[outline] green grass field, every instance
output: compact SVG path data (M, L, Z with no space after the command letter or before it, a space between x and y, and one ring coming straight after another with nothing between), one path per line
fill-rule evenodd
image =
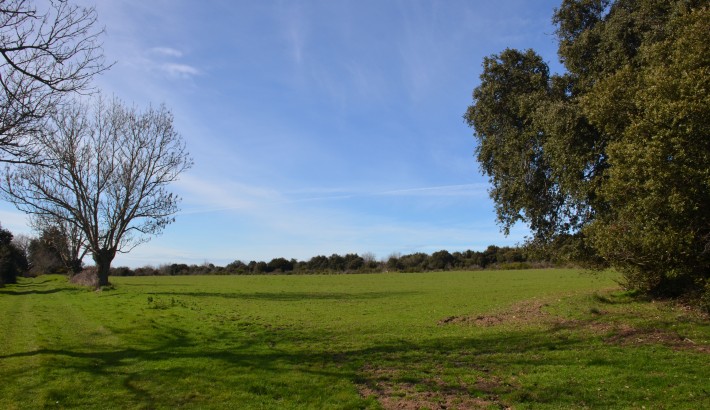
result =
M24 280L0 290L0 408L241 408L283 409L428 408L710 408L710 322L696 313L666 303L637 301L617 289L612 272L594 276L571 270L530 270L322 276L158 277L111 278L115 289L94 292L69 285L63 277L47 276Z

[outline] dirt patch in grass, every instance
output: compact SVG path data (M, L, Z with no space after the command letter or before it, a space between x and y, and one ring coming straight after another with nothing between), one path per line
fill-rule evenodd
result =
M457 385L451 385L436 377L423 379L419 382L405 381L400 379L400 371L396 369L380 369L367 366L363 370L363 376L367 380L358 385L358 391L363 398L374 397L385 410L453 409L487 409L493 407L504 409L510 408L500 401L496 392L504 387L501 381L495 377L488 378L480 377L473 386ZM480 397L471 393L471 390L481 392Z
M604 339L606 343L627 346L634 346L656 344L667 346L679 350L693 350L705 353L710 353L710 346L704 344L700 344L675 332L663 329L645 328L637 328L622 324L619 328L612 330L610 335Z
M361 397L375 397L384 410L390 410L450 409L487 409L493 406L498 407L497 402L479 398L454 396L454 397L443 395L437 392L418 392L411 388L402 390L402 387L396 390L388 387L375 389L371 389L367 387L360 388Z
M545 307L549 306L548 302L537 300L527 300L515 304L503 310L484 315L452 316L439 320L438 325L466 325L484 327L489 327L503 325L538 325L549 326L551 332L566 331L576 331L591 335L606 335L603 339L605 343L627 346L637 346L655 344L669 347L680 350L692 350L705 353L710 353L710 345L702 342L697 342L670 329L659 327L647 326L643 327L635 326L620 320L619 312L611 311L595 306L590 307L585 305L580 308L588 312L586 317L575 319L558 316L545 311ZM707 320L706 316L696 310L682 306L675 305L670 302L654 302L659 308L670 310L677 320L698 321ZM637 313L643 316L648 316L649 323L653 323L657 319L658 312L650 311L646 313Z
M580 331L590 335L604 335L602 339L607 344L626 346L661 345L673 348L679 350L693 350L706 353L710 353L710 346L702 343L698 343L689 338L679 334L672 330L660 328L636 327L626 323L612 322L606 322L594 320L565 320L559 317L551 328L551 331L570 330Z
M552 320L552 316L542 310L549 304L536 300L529 300L516 303L505 310L488 315L464 316L451 316L443 319L438 322L439 325L454 324L463 324L487 327L499 325L507 323L514 324L521 324L540 323Z

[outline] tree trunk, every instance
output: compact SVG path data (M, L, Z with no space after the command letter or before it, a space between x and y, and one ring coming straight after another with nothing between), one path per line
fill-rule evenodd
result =
M111 262L115 256L115 251L103 249L93 255L93 258L96 264L97 270L98 282L97 287L107 286L110 285L108 278L110 271Z

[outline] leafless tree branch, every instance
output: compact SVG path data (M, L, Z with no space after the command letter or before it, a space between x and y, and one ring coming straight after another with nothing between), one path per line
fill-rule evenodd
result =
M92 93L90 82L93 76L110 68L105 63L100 40L103 30L96 28L97 16L94 8L85 8L74 5L65 0L49 0L47 10L38 10L35 2L27 0L0 0L0 162L17 163L41 163L39 146L36 140L37 133L41 131L48 116L71 93Z

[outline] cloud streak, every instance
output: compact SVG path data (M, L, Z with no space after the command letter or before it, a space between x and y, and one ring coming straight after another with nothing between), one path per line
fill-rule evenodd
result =
M276 190L258 187L243 183L213 179L209 180L193 176L185 176L177 184L183 192L186 197L191 198L192 206L180 213L184 215L191 214L210 213L230 211L244 212L269 207L299 203L348 200L360 198L395 197L449 198L464 197L486 197L487 184L481 183L449 185L369 191L334 189L309 189L297 191L280 192Z
M183 56L183 52L180 50L174 48L168 47L155 47L150 49L149 50L150 53L155 54L162 56L169 57L176 57L178 58Z
M380 192L378 195L391 195L414 196L479 196L486 193L487 185L483 183L476 183L474 184L444 185L438 186L416 188L400 189Z
M160 65L160 69L167 73L169 75L173 77L184 78L189 78L200 74L200 71L196 68L192 66L184 64L172 63L165 63Z

